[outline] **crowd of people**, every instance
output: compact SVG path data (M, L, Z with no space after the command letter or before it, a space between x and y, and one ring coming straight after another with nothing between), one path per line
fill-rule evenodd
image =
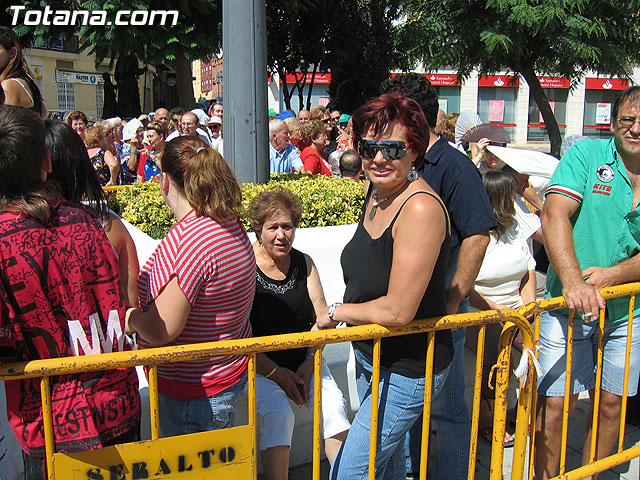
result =
M606 309L599 433L597 459L607 455L617 437L622 400L629 299L603 300L598 289L639 279L640 217L636 211L640 193L640 87L629 87L613 105L611 140L572 139L561 161L543 153L509 148L509 133L497 125L483 124L475 112L446 115L439 107L436 90L422 74L402 74L383 82L380 93L349 115L323 106L271 115L269 122L269 170L335 176L362 182L365 199L361 219L340 257L346 287L343 302L327 304L316 265L308 255L292 247L302 213L301 200L285 189L263 192L252 200L248 213L257 241L252 245L241 223L241 189L223 154L223 106L215 103L209 111L158 108L153 115L134 119L109 118L91 125L83 111L72 112L65 123L41 119L46 110L11 30L0 30L0 342L3 361L23 361L235 339L364 324L405 325L416 319L482 310L515 308L539 298L563 295L576 316L572 391L564 392L567 310L542 314L538 415L535 466L537 479L557 475L564 395L570 395L572 409L579 392L594 389L599 310ZM382 339L378 405L372 404L373 341L353 341L360 408L350 423L344 397L325 362L322 367L322 429L332 479L364 478L367 474L371 408L379 408L376 478L401 479L419 475L427 337L424 333ZM58 452L77 452L139 440L141 406L135 369L118 369L52 377L51 392L55 447ZM162 365L158 370L161 435L172 436L230 427L247 382L247 356L228 356ZM294 420L291 404L313 406L313 349L303 348L257 355L256 406L262 420L260 449L267 479L287 479ZM431 421L438 436L438 453L432 477L467 479L471 423L464 395L464 347L476 349L477 334L462 328L435 332ZM157 180L163 198L178 220L140 270L135 245L120 219L108 210L103 186ZM5 382L8 419L23 452L25 479L42 479L47 472L38 379ZM493 406L488 374L496 359L499 325L488 328L480 418L480 435L492 439ZM637 394L640 360L630 356L629 395ZM639 348L638 305L634 313L632 350ZM505 447L514 443L506 432Z

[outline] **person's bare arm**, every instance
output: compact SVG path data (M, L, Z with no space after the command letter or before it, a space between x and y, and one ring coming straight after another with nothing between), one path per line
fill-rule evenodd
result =
M490 300L483 295L478 292L473 288L469 293L469 305L477 309L482 311L487 310L495 310L506 309L509 308L505 305L499 304Z
M29 98L21 85L17 85L20 80L5 79L0 83L4 92L4 104L18 106L26 108L33 108L33 100Z
M128 334L135 332L153 345L164 345L176 339L182 332L186 323L191 310L191 306L186 297L178 285L177 277L174 276L150 305L148 310L144 312L135 308L128 308L126 318L126 330Z
M284 391L287 396L298 405L305 403L308 399L304 399L297 385L303 384L303 379L287 368L279 366L263 352L256 355L256 372L264 376L273 371L269 379L277 383L280 388Z
M536 279L535 270L529 270L521 280L520 289L520 294L523 304L534 302L536 299L537 286Z
M523 198L539 211L542 211L543 204L534 188L530 184L524 191L522 195Z
M305 165L301 165L300 167L295 168L296 172L301 174L305 174L309 173L307 169L303 166Z
M561 194L550 193L546 199L542 214L543 229L545 240L545 246L549 259L563 286L562 293L567 303L568 308L582 315L597 317L599 313L599 309L604 308L604 300L597 288L585 281L584 277L576 257L573 239L573 232L570 218L579 206L579 202Z
M447 292L447 314L453 314L457 313L460 302L468 295L472 288L481 266L490 239L488 230L484 230L468 237L463 240L460 247L459 256L455 273L450 286Z
M112 153L108 150L106 150L104 156L105 162L109 168L110 172L110 179L106 186L110 186L117 185L118 179L118 175L120 171L120 165Z
M601 267L593 266L589 267L582 272L584 277L588 277L585 282L599 289L602 288L640 280L640 255L636 255L623 261L616 265L609 267Z
M118 254L120 279L125 299L125 303L127 307L137 307L137 278L139 271L139 264L135 245L130 235L121 220L113 214L109 214L104 229L111 244Z
M418 195L411 198L405 205L395 224L393 258L387 294L371 301L359 304L346 304L338 306L334 313L335 322L329 319L327 308L318 316L317 323L320 328L332 328L339 322L345 322L352 325L377 324L388 326L405 325L414 319L420 302L430 281L446 232L446 223L443 210L437 200L428 195Z

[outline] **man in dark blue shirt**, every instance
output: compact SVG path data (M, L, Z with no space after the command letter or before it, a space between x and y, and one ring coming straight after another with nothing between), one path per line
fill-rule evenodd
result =
M397 76L381 85L383 92L398 91L402 94L417 101L422 108L430 128L430 133L424 166L420 173L441 198L448 210L451 222L451 248L447 276L447 314L466 313L468 309L467 295L472 288L489 242L489 230L497 226L492 208L475 165L463 154L449 145L447 139L435 133L435 128L439 106L436 90L424 75L412 73ZM433 400L431 418L438 435L438 454L433 478L467 479L470 433L470 421L469 410L464 397L464 351L465 329L460 328L453 331L455 354L442 392ZM408 475L419 473L422 419L419 419L407 436L406 446Z

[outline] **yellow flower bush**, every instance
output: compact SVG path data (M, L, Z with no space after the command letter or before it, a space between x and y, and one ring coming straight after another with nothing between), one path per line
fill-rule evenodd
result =
M246 211L252 199L261 192L280 187L288 189L300 198L303 206L303 216L300 224L300 228L357 223L360 217L363 201L362 183L356 183L351 180L321 175L280 174L271 176L271 180L266 184L242 183L243 205ZM137 183L115 191L110 197L109 204L112 209L127 221L154 238L161 239L175 223L176 219L160 195L158 184L151 182L141 184ZM243 214L242 222L247 230L251 230L248 218Z

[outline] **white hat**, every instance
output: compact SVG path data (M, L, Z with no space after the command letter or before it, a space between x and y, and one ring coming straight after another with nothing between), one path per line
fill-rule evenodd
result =
M143 125L141 121L135 118L133 118L127 122L127 123L123 128L123 141L128 141L136 136L137 129L143 127Z
M209 122L209 117L201 108L197 108L190 111L195 114L198 118L198 120L201 125L207 125Z
M487 149L502 161L521 174L551 178L559 162L557 158L551 155L539 151L489 145Z
M207 124L208 125L214 124L218 124L222 125L222 119L218 116L214 116L211 116Z

